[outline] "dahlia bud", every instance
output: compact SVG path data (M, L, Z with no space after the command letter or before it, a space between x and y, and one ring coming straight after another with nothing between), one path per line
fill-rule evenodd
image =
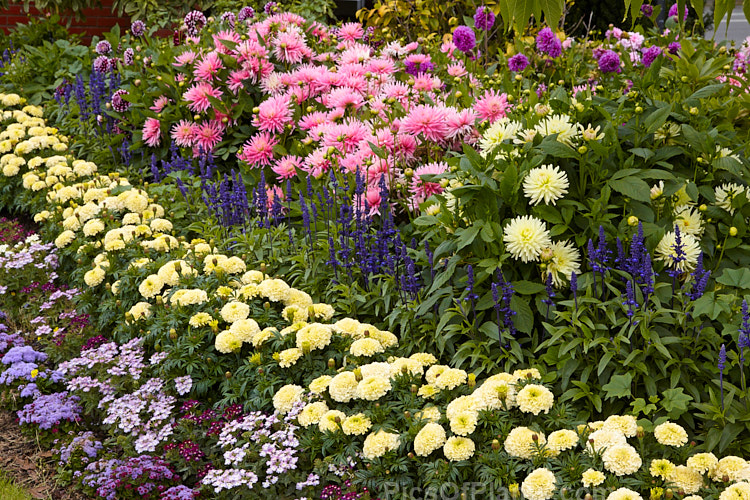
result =
M418 392L418 387L414 384L412 384L410 388L410 390L412 394L417 394Z
M468 387L472 388L475 387L476 383L476 375L473 373L472 373L468 375L468 381L467 383Z
M495 451L501 450L500 449L500 442L496 439L494 439L491 444L492 449Z
M637 426L637 428L636 435L638 439L643 439L644 435L645 437L645 432L642 426Z
M333 358L329 358L327 365L329 369L335 369L336 363L334 359Z
M360 368L356 368L353 373L354 373L356 381L358 382L362 381L363 377Z
M226 379L231 379L232 377L232 373L231 371L227 371L226 373L225 371L225 375Z

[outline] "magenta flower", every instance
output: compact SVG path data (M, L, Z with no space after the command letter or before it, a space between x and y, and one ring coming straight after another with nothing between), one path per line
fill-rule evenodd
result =
M465 53L470 52L476 45L476 36L473 30L467 26L458 26L453 33L453 42L458 49Z
M161 140L160 121L154 118L147 118L144 124L142 133L144 142L151 147L155 147L159 145Z
M611 50L607 50L599 57L598 63L600 70L605 73L616 72L618 73L621 72L619 55L615 52Z
M548 55L553 58L556 58L560 56L562 52L562 46L561 42L557 36L549 27L544 27L538 34L536 38L536 46L539 51Z
M475 28L486 31L489 31L493 26L495 22L495 15L492 10L485 6L481 6L476 9L474 17Z
M523 54L519 53L511 57L508 61L508 65L510 70L516 72L521 72L529 65L529 61L527 57Z

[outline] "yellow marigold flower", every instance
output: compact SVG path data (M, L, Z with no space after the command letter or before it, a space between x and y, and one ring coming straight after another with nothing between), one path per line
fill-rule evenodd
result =
M287 283L280 279L267 279L258 284L258 290L260 295L272 301L279 302L284 302L288 295L290 288Z
M750 498L750 482L740 482L731 485L724 490L719 496L719 500L745 500Z
M417 360L409 358L396 358L391 361L391 372L396 376L404 373L404 372L421 377L424 370L423 365ZM367 339L358 339L355 343L359 342ZM382 349L382 344L378 343ZM349 351L353 354L353 349ZM374 339L368 339L375 341Z
M363 379L357 386L355 394L357 398L370 401L374 401L382 397L391 390L391 384L389 379L377 376L371 376Z
M219 266L222 270L228 274L237 274L245 272L246 268L246 264L243 260L236 256L233 256L229 258L220 262Z
M215 342L215 346L216 350L220 352L225 354L233 352L241 348L242 343L233 333L228 330L224 330L216 336Z
M318 424L321 432L337 432L341 430L342 423L346 420L346 415L344 412L337 410L328 410L321 418Z
M253 346L257 348L262 345L268 340L278 333L276 329L272 327L267 327L256 334L252 337L251 342Z
M602 429L609 430L614 430L622 433L627 437L635 437L637 432L637 422L634 416L630 415L626 415L622 416L618 415L612 415L605 420Z
M637 492L623 487L618 489L611 493L607 496L606 500L644 500Z
M329 382L328 390L333 400L342 403L348 403L354 396L357 391L358 383L353 372L346 371L338 374Z
M369 431L372 426L371 420L362 413L359 413L348 417L342 422L342 430L347 435L363 435Z
M701 473L687 466L679 465L681 466L674 467L666 479L670 483L674 485L678 489L683 491L689 495L696 493L702 488L704 487L704 481Z
M330 344L332 334L332 330L330 326L319 323L312 323L306 325L297 331L296 336L296 344L298 348L302 348L303 344L307 344L311 350L315 350L322 349Z
M252 319L241 319L232 323L229 329L241 342L252 342L256 335L261 331L256 321Z
M250 310L249 306L244 303L236 301L232 301L223 306L220 313L222 319L228 323L233 323L240 320L245 319L248 317Z
M531 472L521 484L521 491L526 499L531 500L546 500L552 497L555 489L556 481L555 475L549 470L545 468L538 468Z
M367 357L373 356L374 355L385 351L381 343L372 338L364 338L353 341L349 351L352 356Z
M449 403L446 408L446 417L450 420L454 419L457 415L466 411L470 411L476 413L480 410L480 402L473 393L472 395L466 395L458 397Z
M303 354L302 350L297 348L292 348L281 351L279 354L279 366L282 368L287 368L294 365L301 358Z
M567 430L558 430L550 433L547 439L547 445L548 449L559 452L574 448L578 443L579 437L577 432L571 430Z
M332 325L333 329L338 333L342 335L352 336L352 337L356 336L359 331L360 327L360 323L356 320L351 318L345 318L340 320Z
M400 445L400 434L390 433L383 430L380 430L376 432L370 433L365 440L362 451L365 458L369 460L381 457L386 453L398 449Z
M520 458L529 459L537 453L537 448L546 444L546 436L542 433L533 431L527 427L516 427L509 433L504 442L505 451L511 456Z
M592 487L597 486L603 483L606 478L605 474L601 472L591 468L590 468L583 472L582 477L582 482L583 486L588 488Z
M318 304L312 304L312 313L316 320L329 321L333 317L335 313L335 309L329 304L320 303Z
M434 385L440 390L450 390L454 389L460 385L466 383L468 377L467 373L463 370L451 368L448 368L441 373L436 379Z
M423 427L415 437L414 444L415 453L419 456L427 456L444 445L446 441L446 432L442 426L434 422L430 422Z
M537 415L541 412L547 414L554 404L554 396L551 391L542 385L534 384L530 384L523 387L516 395L516 402L520 410L526 413L530 413Z
M309 385L309 390L314 394L319 395L323 393L327 389L329 384L333 377L328 375L323 375L313 380Z
M627 440L624 434L618 431L612 430L606 430L600 428L600 430L596 430L589 435L586 445L586 449L588 453L597 452L602 452L604 448L609 448L615 445L622 444L627 444Z
M151 314L151 305L147 302L139 302L132 306L128 312L133 318L137 321L144 318L148 318Z
M516 380L525 379L541 379L541 374L537 368L530 368L528 369L518 369L513 372L513 376Z
M251 270L246 272L241 276L240 281L244 284L257 284L263 281L266 277L262 272L255 270Z
M91 270L85 273L84 278L85 283L89 286L93 287L97 286L102 283L106 275L105 271L102 267L96 266Z
M417 353L413 354L408 358L418 362L426 367L433 365L437 363L437 359L434 355L427 353L421 352L423 353Z
M618 444L608 448L603 452L602 457L605 467L608 471L613 473L618 476L633 474L639 470L642 464L642 459L635 449L630 444Z
M651 464L649 470L650 474L654 477L658 477L666 480L669 475L675 470L675 465L670 461L666 459L656 459L651 461Z
M376 340L382 344L384 348L389 348L398 345L398 339L392 332L375 329L374 331L371 331L370 337Z
M195 328L202 327L206 325L213 319L212 316L204 312L199 312L191 317L189 321L189 325Z
M722 481L724 476L728 477L730 481L737 481L742 470L746 467L747 463L744 459L736 456L726 456L718 461L717 465L710 474L712 480L717 481Z
M684 428L678 424L667 421L655 427L654 432L654 436L659 444L678 447L685 445L688 441L688 435Z
M415 414L414 417L417 420L421 420L431 422L438 422L441 417L441 412L437 407L433 406L428 406L423 409Z
M305 407L298 416L298 421L304 428L314 424L318 424L323 416L329 411L329 409L325 402L316 402L306 405Z
M292 323L299 321L306 322L309 318L309 316L307 308L302 308L296 305L291 305L285 307L282 312L282 317L286 320Z
M475 444L471 439L463 437L451 436L453 437L448 438L443 447L443 451L446 457L451 461L460 461L467 460L473 456L475 449Z
M302 400L302 396L304 392L304 389L298 385L288 384L279 389L273 398L273 403L274 407L279 413L284 414L288 413L294 405Z
M418 396L422 397L426 399L430 399L440 392L434 385L430 384L425 384L420 387L418 391Z
M450 420L450 428L453 433L460 436L467 436L471 434L475 431L477 424L477 413L470 411L465 411L460 413Z
M163 282L159 276L155 274L150 274L139 286L139 292L144 298L149 299L155 297L161 290L163 286Z
M69 230L65 230L55 239L54 243L57 248L63 248L69 245L75 238L75 233Z
M714 469L718 463L718 458L712 453L699 453L692 456L687 459L687 466L699 472L699 473L704 474Z

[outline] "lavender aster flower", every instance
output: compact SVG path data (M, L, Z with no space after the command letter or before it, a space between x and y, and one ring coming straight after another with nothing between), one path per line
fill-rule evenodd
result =
M598 60L599 69L605 73L617 72L617 73L621 72L619 55L615 52L611 50L606 50L600 57Z
M539 32L536 38L536 46L539 51L548 55L553 58L556 58L560 56L562 52L562 45L559 39L553 31L548 26Z
M642 62L647 69L661 53L661 48L657 46L653 46L642 50L643 55Z
M268 1L264 6L264 12L269 15L275 12L277 8L277 3L272 1Z
M107 55L112 51L112 47L110 43L106 40L102 40L97 43L95 49L97 54L102 55Z
M146 27L145 23L141 20L135 20L131 25L131 32L134 36L139 37L143 35L145 33Z
M198 36L201 30L207 22L205 15L201 11L193 10L186 15L184 19L184 23L187 29L187 34L190 36Z
M458 49L465 53L470 52L476 45L476 36L474 32L470 27L461 25L456 28L453 33L453 43Z
M674 55L675 54L681 50L681 44L678 42L673 42L668 45L668 51L669 53Z
M239 10L237 17L237 20L241 22L254 17L255 13L254 9L253 8L249 6L245 6Z
M476 9L474 17L475 28L486 31L490 30L493 26L495 22L495 15L492 10L485 6L481 6Z
M678 9L678 4L676 3L671 6L667 15L675 21L677 21ZM683 16L683 21L687 18L688 14L688 8L685 4Z
M511 57L508 61L508 65L510 70L516 72L520 72L524 70L529 65L529 61L527 57L523 54L519 53Z
M649 4L643 4L641 7L641 11L645 16L650 18L653 13L653 7Z

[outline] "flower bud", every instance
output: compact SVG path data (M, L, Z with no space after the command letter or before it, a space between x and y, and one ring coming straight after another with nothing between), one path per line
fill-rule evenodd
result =
M518 483L511 483L508 487L509 492L512 498L515 499L519 497L519 487Z
M410 452L407 455L407 457L410 459L414 459L414 453Z
M495 451L501 450L500 449L501 446L499 440L495 439L494 439L491 444L492 449Z
M414 384L412 384L410 388L410 390L412 394L417 394L418 392L418 387Z
M737 235L738 231L736 227L733 226L729 228L729 235L733 237Z
M694 116L698 115L699 111L697 107L692 107L689 109L689 113Z
M627 222L629 226L633 227L637 226L639 221L638 217L634 216L630 216L628 219L628 222Z
M642 426L637 426L636 435L638 439L643 439L645 435L645 432Z
M353 373L354 373L356 381L358 382L362 381L363 377L360 368L356 368Z
M674 495L673 492L674 491L670 488L665 491L665 495L664 495L666 499L672 499Z
M225 371L225 375L226 379L231 379L232 377L232 373L231 371L227 371L226 373Z
M176 341L177 337L176 330L173 328L171 328L169 332L170 339L174 341L175 339Z
M335 369L336 365L336 363L334 359L333 358L329 358L327 364L328 368L331 369Z
M404 412L404 415L407 420L411 419L411 415L410 410L409 412L408 410Z

